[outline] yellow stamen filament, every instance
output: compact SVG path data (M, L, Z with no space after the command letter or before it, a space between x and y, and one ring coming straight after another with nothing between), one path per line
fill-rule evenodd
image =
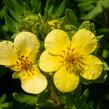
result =
M81 55L80 55L79 51L76 50L71 48L72 47L67 47L67 49L62 51L62 53L60 55L61 59L62 57L61 63L66 66L66 70L69 70L71 72L76 72L74 73L78 74L83 70L82 65L85 63L82 63L83 56Z
M17 61L16 60L16 64L20 73L19 74L20 78L25 79L29 79L33 77L34 76L34 72L32 71L33 69L31 71L32 66L32 63L29 59L29 57L22 55L24 56L19 57Z
M20 56L16 62L17 66L19 70L19 71L26 70L26 71L31 69L32 65L32 62L30 62L28 57L26 56L27 57L22 56L21 57Z

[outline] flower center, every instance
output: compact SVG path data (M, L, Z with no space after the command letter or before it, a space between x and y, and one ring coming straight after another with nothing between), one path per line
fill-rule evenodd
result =
M72 47L67 47L67 49L63 51L62 52L60 56L62 57L62 59L61 63L64 63L62 64L66 66L66 70L71 71L69 72L73 72L77 74L79 73L79 75L82 69L83 69L82 66L83 65L82 61L83 57L80 53L80 52L75 49L70 48Z
M19 71L26 70L26 71L32 67L32 61L31 63L29 59L26 55L26 58L23 54L23 56L19 57L17 61L16 62L17 66L19 70Z

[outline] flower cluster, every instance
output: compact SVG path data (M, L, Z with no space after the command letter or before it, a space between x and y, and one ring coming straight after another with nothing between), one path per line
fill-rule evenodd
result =
M28 93L36 94L40 93L47 88L47 80L45 76L41 72L38 67L40 67L41 70L45 72L53 72L53 80L56 87L56 88L62 92L70 92L74 90L78 87L79 81L79 77L82 77L88 80L94 80L98 78L101 75L103 67L103 63L96 57L91 54L92 53L93 53L97 46L97 41L95 36L91 31L84 29L79 30L73 35L71 41L69 38L67 34L67 33L62 30L56 29L55 29L48 33L47 35L44 42L45 47L45 51L41 54L39 61L39 66L35 64L35 63L38 53L40 45L39 41L37 37L37 36L30 32L25 31L20 33L15 36L14 42L8 41L4 41L0 42L0 65L3 65L11 69L17 73L18 73L19 77L21 81L21 85L22 89Z

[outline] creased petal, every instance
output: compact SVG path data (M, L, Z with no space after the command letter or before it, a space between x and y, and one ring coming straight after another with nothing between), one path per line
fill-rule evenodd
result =
M81 76L86 79L91 80L95 80L96 79L101 75L103 67L103 64L97 57L90 55L85 58L83 63L85 64L83 73L81 73Z
M47 72L53 72L57 70L61 65L61 61L60 63L61 58L59 56L55 56L51 55L46 51L45 51L41 54L40 58L39 63L40 68L44 71Z
M60 54L61 51L67 48L70 44L70 40L66 32L65 32L61 30L56 29L54 30L53 30L49 33L48 34L46 38L45 39L45 47L48 52L54 55L56 55Z
M47 85L47 81L46 77L42 74L41 73L37 67L36 65L33 65L31 69L32 70L29 70L25 71L27 70L20 72L19 76L20 74L21 86L22 88L25 92L33 94L37 94L40 93L46 89Z
M80 29L82 30L77 31L72 38L71 44L73 49L74 48L75 48L83 53L88 54L92 53L96 48L97 46L97 41L95 36L91 31L84 29Z
M23 56L28 56L31 61L34 62L36 58L37 54L39 50L38 50L40 46L40 44L37 38L33 33L29 32L22 32L20 33L15 37L14 44L16 48L18 51L19 56L25 55Z
M57 89L61 91L62 92L70 92L76 89L79 83L79 76L74 73L75 72L69 72L71 71L67 70L66 69L64 66L60 68L54 75L54 83Z
M17 59L17 54L14 50L14 47L12 42L10 41L2 41L4 42L0 42L0 65L10 66L14 65Z

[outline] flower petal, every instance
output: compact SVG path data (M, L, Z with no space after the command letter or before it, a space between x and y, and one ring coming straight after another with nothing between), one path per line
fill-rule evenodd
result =
M65 66L61 67L54 75L54 83L57 89L63 92L70 92L76 89L79 83L79 76L74 73L75 72L71 72L68 70L66 70Z
M41 73L37 67L36 65L33 65L31 69L32 70L29 70L25 71L27 70L20 72L19 76L21 81L21 86L24 91L28 93L35 94L42 93L40 92L44 91L47 86L47 81L46 77L42 74Z
M59 56L55 56L51 55L46 51L45 51L41 54L40 58L39 63L40 68L44 71L47 72L51 72L56 71L61 65L61 61L60 63L61 58Z
M2 41L4 42L0 42L0 65L10 66L14 65L17 59L17 54L14 49L13 43L10 41Z
M56 29L54 30L53 30L49 33L48 34L46 38L45 39L45 47L48 52L52 54L56 55L60 54L61 51L67 48L67 46L71 45L70 44L70 40L66 32L65 32L61 30Z
M19 56L25 55L23 56L28 56L31 61L34 62L36 58L38 51L38 50L40 46L40 44L37 38L33 33L29 32L22 32L20 33L15 37L14 44L18 51Z
M91 53L96 49L97 45L97 41L95 36L91 31L84 29L80 29L82 30L77 31L72 38L71 44L72 42L71 46L72 44L72 48L76 48L76 49L81 51L82 53L89 54Z
M84 70L81 74L82 77L89 80L95 80L96 79L101 75L103 67L103 64L97 57L90 55L85 58L83 63L85 64L84 69Z

